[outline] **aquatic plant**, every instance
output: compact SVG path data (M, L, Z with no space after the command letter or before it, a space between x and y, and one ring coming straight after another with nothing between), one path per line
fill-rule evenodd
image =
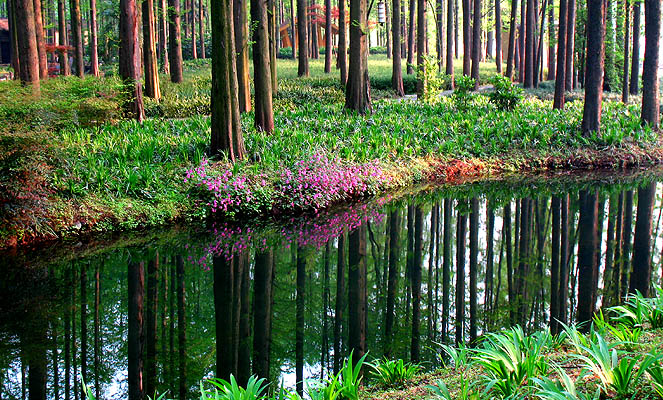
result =
M401 359L395 360L384 359L376 360L368 366L372 369L374 378L378 383L386 387L403 386L406 382L414 377L422 368L419 364L407 363Z

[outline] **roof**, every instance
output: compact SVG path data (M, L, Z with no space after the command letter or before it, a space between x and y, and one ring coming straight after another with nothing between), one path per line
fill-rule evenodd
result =
M0 18L0 31L8 31L9 29L8 19L4 18Z

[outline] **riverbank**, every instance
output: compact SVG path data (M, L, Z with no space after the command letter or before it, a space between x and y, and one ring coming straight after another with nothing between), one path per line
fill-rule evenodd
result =
M584 139L579 131L582 114L582 101L569 102L564 111L552 110L551 102L529 95L511 111L500 110L484 95L475 95L460 104L450 96L432 104L375 100L373 114L362 116L348 114L343 108L343 92L334 78L282 79L275 102L275 131L271 136L254 131L251 112L242 116L248 158L234 165L206 159L210 130L205 93L207 69L191 66L189 80L181 86L164 85L165 101L159 104L146 104L154 117L140 126L130 121L117 121L112 112L114 101L112 83L104 86L95 81L54 81L50 106L38 102L24 106L3 104L3 119L8 122L0 132L0 249L105 232L127 231L183 222L293 216L316 212L329 207L420 183L451 183L482 177L560 170L621 169L654 165L663 161L663 144L656 133L640 126L638 106L609 101L604 103L602 135ZM82 97L86 99L70 114L55 114L53 108Z

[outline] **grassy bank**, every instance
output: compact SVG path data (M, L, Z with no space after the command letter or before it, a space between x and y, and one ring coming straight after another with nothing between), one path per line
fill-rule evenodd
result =
M280 92L275 100L275 132L271 136L254 131L251 112L244 115L242 121L249 158L232 166L222 161L212 162L206 159L210 129L208 114L209 67L205 61L188 64L186 82L180 85L163 84L164 100L160 103L147 102L146 108L153 117L141 126L118 116L118 87L115 78L79 80L75 78L47 81L41 99L22 97L16 83L6 83L14 94L4 94L0 116L5 123L0 138L0 247L104 231L128 230L180 221L200 220L212 216L219 219L290 215L317 211L335 204L425 181L452 181L457 178L509 171L529 171L566 168L614 168L657 163L663 156L656 133L640 126L638 106L608 102L604 103L602 135L584 139L579 132L583 103L571 101L564 111L553 111L551 102L530 95L512 111L501 110L484 95L472 96L461 104L451 96L431 104L391 101L387 90L374 105L374 112L367 116L352 115L343 110L343 92L335 77L324 76L314 61L311 79L294 79L294 61L279 61ZM376 56L371 61L373 78L377 83L390 78L390 61Z

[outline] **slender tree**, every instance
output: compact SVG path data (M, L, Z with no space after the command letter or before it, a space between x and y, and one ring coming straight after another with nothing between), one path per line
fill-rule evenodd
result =
M501 0L495 0L494 10L495 20L495 32L496 48L495 46L496 55L495 60L497 68L497 71L500 75L502 72L503 63L502 46L502 37Z
M157 330L157 311L158 307L157 296L158 289L157 284L158 280L159 260L159 254L157 250L153 258L148 262L147 273L147 283L146 296L147 294L145 313L145 348L144 371L144 393L152 398L156 396L157 373L156 356Z
M19 76L22 83L31 85L34 94L38 94L40 89L39 66L39 62L34 20L34 5L32 0L14 0L16 20L16 27L18 42L19 68L20 66Z
M567 23L567 17L568 11L567 0L560 0L559 12L558 45L556 69L555 90L554 94L553 109L564 109L565 97L566 55Z
M255 114L254 119L256 128L261 131L272 132L274 128L274 122L272 104L272 97L271 76L269 44L267 0L251 0L251 18L253 29L253 56L254 76L255 98Z
M596 254L598 250L599 242L597 235L598 205L598 195L596 191L581 190L580 195L580 213L578 227L578 291L577 322L582 324L582 330L589 330L589 324L593 317L595 304L594 303L593 289L594 276L598 270L597 259Z
M656 194L656 183L652 182L638 189L638 199L635 231L633 247L632 270L630 277L629 290L630 293L640 292L643 296L648 297L650 293L652 269L651 264L651 255L652 217ZM650 8L652 4L645 3L645 15L648 19L648 11L654 13L658 12L660 17L660 3L658 10ZM656 17L655 13L652 17ZM647 21L645 27L647 27Z
M554 0L551 0L548 9L548 64L548 69L547 80L555 80L556 75L555 50L555 32L554 9Z
M509 23L509 39L507 57L507 67L506 76L513 80L516 46L516 31L517 29L516 24L517 4L517 0L511 0L511 9Z
M298 43L299 51L298 76L309 76L308 48L309 49L308 43L307 24L307 4L306 0L297 0L297 23L298 37L299 45Z
M138 263L130 261L128 269L128 333L127 337L128 351L128 369L127 373L128 381L128 400L142 400L145 394L143 388L143 368L144 326L143 312L144 294L144 266L143 262ZM133 3L133 9L136 10L135 0L127 0ZM134 26L137 26L137 17L134 15Z
M451 87L454 87L454 43L454 9L453 0L447 0L447 12L446 51L447 49L446 58L446 68L445 73L450 76Z
M659 65L659 48L661 29L661 5L660 0L647 0L644 2L645 12L645 50L643 68L643 83L642 110L641 114L642 122L651 125L654 129L658 128L660 119L659 100L659 79L658 75Z
M641 5L641 1L633 1L633 33L632 35L633 39L632 52L630 85L630 94L635 95L639 94L639 83L640 47L640 35Z
M90 17L89 21L90 27L90 55L91 73L95 76L99 76L100 73L99 69L98 52L98 35L97 12L97 7L96 0L90 0ZM154 6L152 9L152 15L154 12ZM154 25L154 22L151 23ZM154 14L153 19L154 21Z
M420 337L421 293L422 270L423 258L423 212L420 206L416 206L415 211L414 256L411 276L412 296L412 322L410 356L411 354L411 362L416 363L420 363Z
M526 23L525 30L525 55L524 78L524 87L529 88L534 87L535 61L535 40L536 14L534 8L534 0L527 0L526 14L525 19Z
M168 49L168 30L169 26L167 22L168 11L167 0L159 0L160 10L159 20L160 25L159 34L159 53L161 65L161 72L170 75L170 69Z
M477 340L477 314L478 310L477 303L477 286L478 264L478 241L479 219L479 203L477 197L472 197L470 204L469 233L469 274L470 318L469 324L470 332L470 342L473 343ZM478 0L473 1L478 2Z
M417 0L409 0L409 21L407 37L407 66L406 71L408 75L414 74L414 59L415 45L416 9Z
M43 80L48 78L48 72L47 57L45 45L46 44L42 11L42 0L33 0L34 15L35 23L34 21L39 63L39 69L40 79Z
M462 20L463 28L463 75L470 76L471 72L471 47L472 39L471 20L472 16L471 5L471 0L462 0L463 16L463 22Z
M273 267L274 262L272 250L256 253L255 262L253 297L253 362L253 373L260 378L269 379L269 363L270 359L269 354L269 347L271 339L271 322L273 293L272 295Z
M120 0L120 19L119 23L120 39L119 62L119 75L123 81L128 98L125 101L125 112L133 118L142 123L145 117L144 113L143 100L142 85L140 81L140 72L141 68L139 34L138 30L138 12L136 0Z
M565 69L565 87L568 92L574 88L574 63L575 47L576 15L576 0L567 0L568 12L566 21L567 25L566 30L567 36L565 48L566 52L565 59L566 64Z
M239 111L242 113L250 111L252 106L251 103L250 84L249 69L249 30L247 14L247 4L249 0L233 0L234 35L235 39L236 59L236 71L238 86L238 93ZM264 58L261 53L256 53L260 59ZM254 24L255 23L252 13L251 18ZM254 40L255 42L255 31L254 34Z
M332 27L331 4L331 0L324 0L325 6L325 61L324 72L328 74L331 73L332 57Z
M296 323L295 332L296 335L295 346L296 391L302 396L303 392L303 375L304 353L305 308L306 282L306 257L305 250L301 247L297 247L296 258Z
M238 90L234 49L235 49L231 0L220 0L211 2L212 40L212 78L211 101L211 152L213 156L223 152L232 161L241 159L246 155L241 128L238 99L237 94Z
M205 36L205 30L204 11L203 0L199 0L198 6L199 6L198 13L199 11L199 30L200 52L200 58L206 59Z
M623 35L623 50L624 54L623 61L622 93L622 102L627 104L629 95L629 63L628 63L630 56L629 57L630 45L630 26L629 28L630 20L630 0L623 0L624 5L623 16L624 20Z
M479 72L481 52L481 30L482 8L481 0L472 0L474 5L473 18L472 49L472 55L471 76L475 82L475 90L479 89Z
M600 130L600 124L603 89L603 77L604 63L605 11L606 9L604 0L588 0L587 9L587 15L588 21L596 21L587 25L587 48L586 63L585 86L585 97L582 126L583 135L587 136L594 132L598 133Z
M457 238L456 243L457 247L456 252L456 299L455 342L457 345L464 342L464 333L463 335L465 320L465 257L466 241L467 219L467 215L463 215L460 210L457 219Z
M66 16L66 6L65 0L58 0L58 45L67 47L68 45L67 23ZM67 50L62 50L59 56L60 72L61 75L66 76L70 75L70 70L68 54Z
M158 101L161 97L158 72L158 61L156 51L156 32L155 25L154 4L154 0L143 0L142 4L143 40L143 49L142 47L143 56L145 84L145 95Z
M169 40L169 48L168 52L170 57L169 62L171 82L176 83L181 83L183 79L182 63L181 24L180 0L168 0L168 10L169 30L168 34Z
M339 373L341 367L342 357L342 342L341 337L345 306L345 274L346 264L345 241L345 233L342 233L338 238L338 251L337 264L336 287L335 312L334 323L334 365L333 367L335 375Z
M395 210L390 213L389 221L390 225L389 233L389 237L388 274L387 283L388 281L385 323L385 343L383 351L385 357L389 357L392 350L393 333L395 301L399 274L398 265L400 250L401 215L399 210ZM393 45L395 48L400 46Z
M76 67L76 73L78 77L82 78L84 74L84 64L83 45L81 13L81 7L80 0L70 0L70 6L71 32L73 41L74 53L74 59ZM120 41L122 41L122 32L120 32Z
M371 106L370 83L368 71L367 20L367 0L351 0L350 5L350 47L348 77L346 88L346 92L345 107L360 114L364 114L371 111Z
M349 299L348 304L348 347L353 353L353 362L355 363L366 353L366 227L363 223L349 234L349 248L348 295Z
M400 11L401 7L401 0L393 0L392 9L393 14L392 21L392 34L393 40L392 53L392 87L397 96L404 96L404 90L402 74L401 57L401 15Z
M235 374L235 370L232 363L233 343L233 300L234 296L235 264L232 260L228 260L225 256L214 256L213 260L214 278L213 282L214 300L215 327L216 365L215 372L217 377L224 379L228 379L231 374Z
M346 0L338 0L339 19L338 58L337 62L339 67L341 84L345 86L347 82L347 77L348 73L347 66L347 37L346 14Z
M419 71L423 71L426 53L426 0L417 0L417 39L416 43L417 47L417 67ZM419 99L423 99L424 91L427 84L425 74L419 73L417 81L417 92Z

